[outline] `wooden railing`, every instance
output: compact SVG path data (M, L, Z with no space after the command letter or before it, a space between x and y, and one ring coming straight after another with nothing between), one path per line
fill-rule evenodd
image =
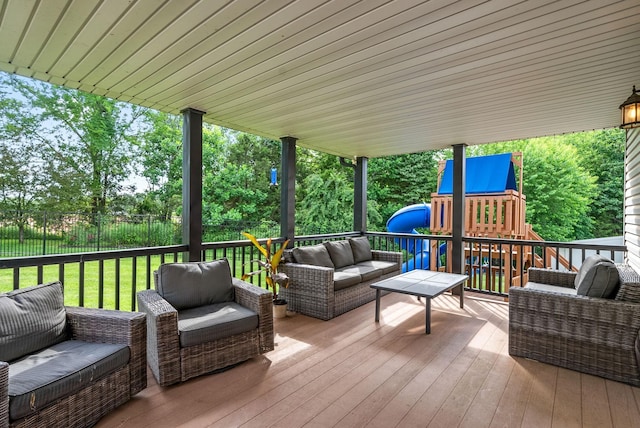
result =
M465 196L465 231L471 236L484 236L516 238L524 238L526 234L525 218L526 204L526 196L514 190L508 190L501 194L469 195ZM450 234L452 230L452 210L453 201L451 195L440 195L433 193L431 199L431 211L430 232L438 234Z

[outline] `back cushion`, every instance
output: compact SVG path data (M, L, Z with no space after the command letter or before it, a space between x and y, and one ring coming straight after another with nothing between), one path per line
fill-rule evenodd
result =
M59 281L8 292L8 293L0 295L0 361L7 362L63 341L67 339L66 322L66 314L63 297L63 286Z
M578 295L582 295L591 297L612 298L615 296L619 283L619 278L618 271L613 261L601 255L594 255L585 259L576 276L574 284Z
M350 238L349 241L352 251L355 264L356 263L372 260L372 254L370 245L369 241L367 237L359 237L357 238Z
M341 240L337 241L332 241L324 243L329 253L331 259L336 269L342 268L342 267L354 264L354 258L351 246L348 240Z
M297 247L292 250L294 258L297 263L334 268L334 265L325 246L321 244L313 245L314 246Z
M159 294L172 305L175 309L179 310L217 303L234 301L234 294L229 263L226 258L210 262L170 263L161 265L158 270L156 287Z

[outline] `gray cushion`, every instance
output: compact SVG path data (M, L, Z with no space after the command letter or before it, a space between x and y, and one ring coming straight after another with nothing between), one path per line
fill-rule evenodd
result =
M178 312L178 328L180 336L180 343L181 347L186 347L209 342L249 331L257 328L259 321L257 313L234 302L225 302L184 310Z
M9 364L9 375L10 419L15 420L36 412L59 399L73 394L99 379L126 365L130 357L130 352L128 346L121 344L90 343L76 340L69 340L54 345Z
M317 244L317 245L301 247L297 247L293 249L293 255L297 263L334 268L334 265L325 246L321 244Z
M349 266L346 266L337 270L337 271L358 274L361 276L361 281L368 281L377 278L381 277L383 273L382 269L378 269L374 267L370 266L360 265L353 265Z
M382 270L383 274L389 274L400 270L400 266L396 263L384 261L374 260L368 260L370 261L365 261L357 263L358 266L365 266L372 267L376 269Z
M222 259L209 262L171 263L161 265L158 270L157 281L157 292L177 310L187 309L210 304L233 301L234 295L231 272L227 259Z
M350 244L348 240L340 240L338 241L324 242L334 266L336 269L354 264L354 259Z
M578 295L583 295L593 297L610 298L614 297L619 285L619 277L617 269L613 261L601 255L594 255L585 259L576 276L574 284Z
M360 275L356 273L344 272L335 271L334 274L334 291L336 291L344 289L360 283L362 280Z
M60 342L67 338L66 323L66 314L63 298L63 286L59 281L51 283L29 287L0 295L0 361L9 362L33 352Z
M370 245L369 241L367 237L359 237L357 238L350 238L349 241L352 250L354 261L356 264L364 261L368 261L372 259L372 254Z

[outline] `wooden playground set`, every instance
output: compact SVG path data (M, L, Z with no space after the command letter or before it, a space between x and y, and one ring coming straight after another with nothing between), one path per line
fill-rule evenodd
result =
M466 167L465 226L465 235L470 237L504 239L515 239L529 241L543 241L542 237L537 234L525 220L526 206L526 198L522 191L523 181L523 158L521 152L496 155L468 158ZM509 286L518 286L528 281L527 268L549 266L555 260L567 270L576 270L565 257L559 255L555 249L550 248L542 254L536 253L534 244L530 245L467 243L465 254L466 273L470 276L471 286L477 288L480 281L484 282L487 289L507 293ZM452 161L440 161L438 175L438 192L431 194L431 203L430 230L432 234L450 235L452 231ZM438 257L438 242L433 242L430 253L432 258ZM449 260L451 249L449 244L447 254ZM520 179L516 181L516 170ZM451 269L443 266L442 270Z

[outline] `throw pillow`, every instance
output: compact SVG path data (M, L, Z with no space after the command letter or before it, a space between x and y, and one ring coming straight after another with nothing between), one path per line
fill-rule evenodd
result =
M293 249L293 254L294 258L297 263L334 268L334 265L325 246L321 244L303 247L297 247Z
M234 295L231 272L228 260L226 258L209 262L170 263L161 265L158 270L156 287L159 294L172 305L175 309L179 310L217 303L233 301Z
M0 295L0 361L8 362L44 348L51 346L67 339L66 320L66 312L64 307L63 286L60 281L24 288Z
M332 241L324 243L329 253L331 259L336 269L355 264L352 250L349 241L345 240L340 240L338 241Z
M370 245L369 241L367 237L359 237L357 238L350 238L349 241L352 251L355 264L365 261L372 260L372 254Z
M617 269L613 261L601 255L594 255L585 259L576 276L574 284L578 295L593 297L610 298L614 297L619 285L619 277Z

